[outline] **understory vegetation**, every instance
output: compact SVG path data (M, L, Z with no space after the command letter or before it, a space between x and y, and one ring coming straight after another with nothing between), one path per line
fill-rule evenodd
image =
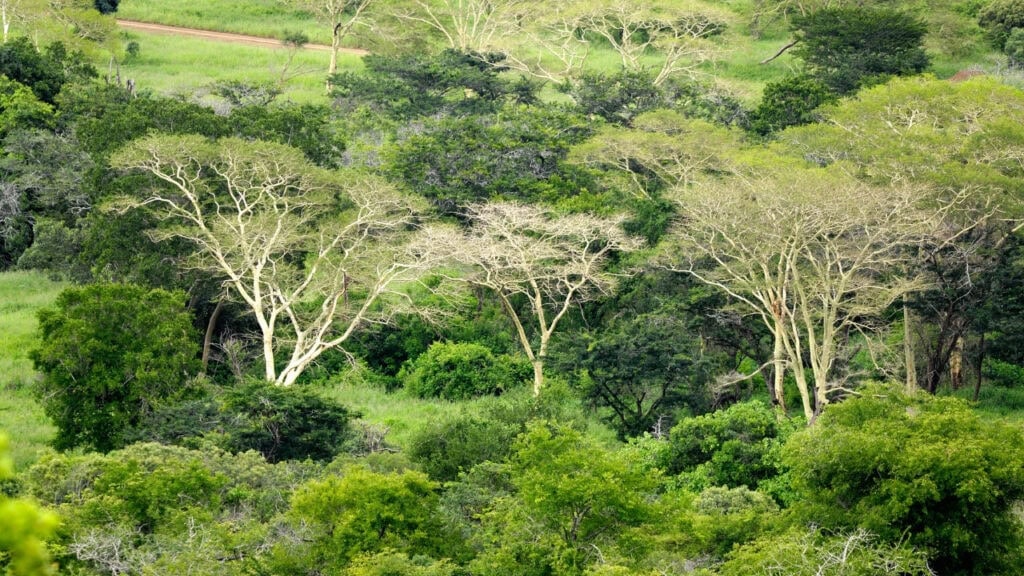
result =
M0 0L0 571L13 576L73 575L538 576L995 576L1024 574L1024 6L1019 0L921 2L613 0L213 0L185 8L151 0ZM120 31L114 17L281 38L280 47L262 48Z

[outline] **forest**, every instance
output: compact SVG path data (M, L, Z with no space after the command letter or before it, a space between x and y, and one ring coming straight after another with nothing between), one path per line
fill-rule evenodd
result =
M1024 0L203 0L180 6L153 0L0 0L0 569L10 576L668 576L1016 576L1024 573Z

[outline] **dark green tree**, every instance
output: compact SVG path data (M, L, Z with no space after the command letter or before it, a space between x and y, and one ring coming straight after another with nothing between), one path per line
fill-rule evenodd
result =
M30 353L36 367L44 374L36 389L45 411L59 428L54 443L60 449L81 446L106 451L124 446L124 434L155 407L183 396L187 391L190 377L198 371L198 336L193 328L190 314L184 311L185 294L118 284L101 284L67 289L59 295L54 305L39 312L41 345Z
M887 77L918 74L928 67L929 59L921 44L928 28L925 23L906 13L884 8L842 7L822 9L793 19L793 25L798 43L795 51L805 62L809 72L838 94L848 94L863 86L882 81Z
M478 115L427 121L421 133L413 135L384 151L385 171L417 193L433 201L444 211L451 211L468 203L497 198L531 201L541 199L556 200L576 194L588 184L585 172L562 163L570 146L584 140L593 133L593 125L573 112L554 106L508 106L495 115Z
M808 124L817 120L814 111L823 104L834 102L837 98L826 85L809 75L799 75L775 82L770 82L765 86L761 102L751 115L751 130L763 135L781 130L789 126Z
M94 4L96 8L100 13L105 14L115 13L117 11L120 0L95 0Z
M556 367L578 371L583 395L592 405L603 409L607 419L622 438L636 436L651 431L659 422L667 430L674 422L677 411L701 412L709 407L706 389L707 376L700 361L699 343L689 334L685 320L672 313L641 314L581 337L573 337L573 345L560 345L556 354Z
M984 6L978 14L979 25L984 29L989 40L996 49L1003 50L1014 29L1024 29L1024 0L995 0Z
M355 415L336 402L323 397L308 388L285 388L259 380L255 380L226 394L224 404L226 441L227 447L234 451L257 450L271 463L286 460L330 460L340 452L349 435L349 422Z

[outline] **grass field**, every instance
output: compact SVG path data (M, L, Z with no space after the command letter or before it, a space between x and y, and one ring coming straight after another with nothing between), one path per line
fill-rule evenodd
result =
M138 90L149 90L161 94L177 94L190 97L216 81L230 80L277 83L288 60L288 50L217 42L194 38L136 32L130 32L129 37L140 43L138 56L127 59L122 66L122 77L135 79ZM281 98L303 103L325 102L324 84L330 53L323 51L299 50L288 69ZM339 54L339 69L361 69L362 63L358 56Z
M41 407L32 396L29 385L36 376L27 352L35 345L37 323L35 314L38 309L51 303L63 287L60 283L52 282L41 274L25 272L0 272L0 430L9 436L12 455L16 469L22 469L33 462L39 453L53 436L54 429L44 414Z
M119 6L117 14L119 18L209 30L229 32L274 38L281 38L285 32L304 32L313 43L330 44L331 29L319 24L310 14L286 7L280 0L214 0L184 4L155 0L123 0Z

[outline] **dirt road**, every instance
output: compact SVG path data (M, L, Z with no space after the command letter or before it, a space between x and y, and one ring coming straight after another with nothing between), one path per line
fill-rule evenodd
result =
M230 33L187 28L142 22L118 19L117 23L124 29L163 34L185 36L232 43L274 48L283 48L282 40L277 39ZM330 46L310 43L304 45L304 49L323 51L331 51ZM362 56L370 53L364 50L349 48L341 48L338 52Z

